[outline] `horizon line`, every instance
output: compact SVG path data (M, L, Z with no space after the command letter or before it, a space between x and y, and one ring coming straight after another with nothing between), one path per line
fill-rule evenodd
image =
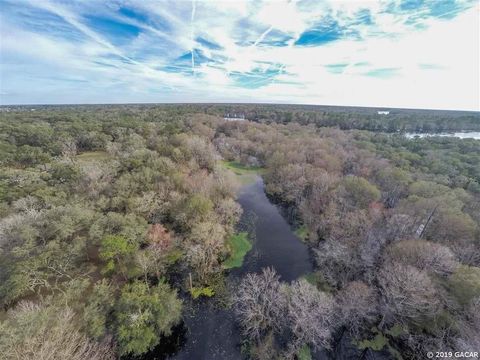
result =
M412 110L429 111L440 111L461 112L480 113L480 110L462 109L423 108L396 107L380 106L348 105L321 104L299 103L286 103L264 102L130 102L132 103L126 102L113 102L111 103L32 103L10 104L0 104L0 107L49 106L94 106L117 105L117 106L124 105L262 105L297 106L326 107L349 108L376 109Z

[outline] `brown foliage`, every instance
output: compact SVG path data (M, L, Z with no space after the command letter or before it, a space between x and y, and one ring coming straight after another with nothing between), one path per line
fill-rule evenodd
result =
M172 236L165 228L162 224L154 224L150 225L147 233L147 237L149 241L152 246L160 249L161 250L167 250L172 244Z

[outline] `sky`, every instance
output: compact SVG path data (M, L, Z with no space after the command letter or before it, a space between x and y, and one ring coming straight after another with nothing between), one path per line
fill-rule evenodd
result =
M480 111L480 0L371 0L227 1L97 0L71 1L49 0L0 0L0 105L13 104L221 102L283 103L465 110Z

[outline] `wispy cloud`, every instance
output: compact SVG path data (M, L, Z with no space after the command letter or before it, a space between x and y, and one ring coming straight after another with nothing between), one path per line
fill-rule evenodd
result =
M372 77L381 78L389 78L394 77L399 75L400 68L376 68L378 69L373 69L366 72L364 75Z
M94 0L90 1L32 0L0 0L1 103L117 102L208 101L254 101L448 108L479 109L479 3L475 0L441 0L323 1L310 0L288 1L172 1ZM445 91L455 87L463 91Z

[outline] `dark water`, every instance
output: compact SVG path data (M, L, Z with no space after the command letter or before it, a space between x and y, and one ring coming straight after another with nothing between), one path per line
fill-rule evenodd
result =
M199 359L241 359L240 341L240 332L236 325L232 311L218 306L213 300L204 299L196 302L194 307L190 307L184 316L184 325L186 329L185 335L186 340L175 354L165 357L158 357L158 359L180 359L184 360Z
M247 272L259 272L262 268L270 266L276 270L284 281L291 281L313 270L307 246L300 241L293 233L289 225L281 215L279 209L270 202L264 192L264 185L262 180L259 176L253 183L243 186L238 195L238 201L243 208L244 216L255 220L253 231L253 249L247 254L242 268L232 270L227 277L227 281L232 284L239 281ZM169 341L179 349L173 354L171 349L157 348L143 358L148 360L159 359L192 360L241 359L240 331L236 325L232 311L218 306L213 300L205 299L186 304L187 310L185 314L183 327Z
M284 281L291 281L313 270L308 248L292 231L291 227L282 216L280 210L269 201L264 191L264 184L260 177L254 183L244 186L240 192L237 201L240 203L246 214L252 213L256 216L255 227L255 236L252 250L246 257L242 268L233 270L231 276L241 276L250 272L257 272L266 267L273 267Z

